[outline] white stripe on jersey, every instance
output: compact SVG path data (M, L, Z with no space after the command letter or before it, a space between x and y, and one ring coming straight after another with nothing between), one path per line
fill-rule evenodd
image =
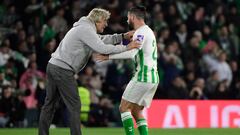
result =
M138 53L135 57L136 68L136 72L133 78L132 79L136 81L144 82L157 83L159 82L159 78L157 68L157 50L156 39L154 34L152 30L146 25L144 25L137 29L133 36L133 40L137 40L141 45L140 49Z

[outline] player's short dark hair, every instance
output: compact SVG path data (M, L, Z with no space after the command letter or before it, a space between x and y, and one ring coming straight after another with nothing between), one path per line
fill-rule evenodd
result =
M146 8L143 6L140 5L133 7L128 11L131 15L132 14L136 15L137 18L141 19L145 19L146 15Z

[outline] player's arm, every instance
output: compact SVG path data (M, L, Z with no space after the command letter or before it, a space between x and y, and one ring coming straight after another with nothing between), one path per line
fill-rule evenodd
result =
M120 53L116 54L110 54L108 59L133 59L138 52L140 50L136 49L134 49Z
M130 50L134 48L138 48L139 46L140 45L136 42L131 42L128 46L118 45L114 46L113 44L105 44L98 36L95 32L88 29L84 29L86 30L81 30L85 33L81 35L80 40L90 47L91 48L96 52L103 54L120 53L125 51Z
M101 62L102 61L113 59L133 59L136 54L138 53L139 49L131 49L133 50L126 51L121 53L108 55L98 54L94 55L94 59L97 61Z
M99 35L100 39L106 44L117 44L122 43L120 42L124 39L127 40L131 40L132 37L135 31L131 31L124 33L120 34L106 35Z
M134 49L120 53L114 54L105 55L101 54L96 54L94 57L95 60L100 62L103 61L111 59L133 59L138 52L141 47L142 49L142 44L135 40L130 43L131 44L133 42L138 42L140 44L139 48L135 49Z
M142 48L144 41L144 35L139 34L135 34L137 35L134 35L134 39L136 39L134 41L138 42L140 44L139 49L137 48L138 49L133 49L128 51L116 54L112 54L108 55L108 59L133 59L138 52L140 48L141 49Z

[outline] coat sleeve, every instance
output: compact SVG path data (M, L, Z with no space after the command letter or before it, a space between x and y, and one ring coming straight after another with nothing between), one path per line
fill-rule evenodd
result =
M82 37L81 38L82 42L83 42L92 49L96 52L103 54L120 53L126 51L127 51L127 47L123 45L116 45L116 46L112 44L106 44L100 39L98 34L92 29L82 29L82 34L80 34L78 35Z

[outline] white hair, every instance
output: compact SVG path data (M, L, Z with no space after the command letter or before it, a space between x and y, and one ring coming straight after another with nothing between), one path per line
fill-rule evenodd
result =
M104 9L99 8L95 8L91 10L87 17L92 21L96 23L97 22L98 22L102 19L108 20L110 17L111 13L108 11Z

